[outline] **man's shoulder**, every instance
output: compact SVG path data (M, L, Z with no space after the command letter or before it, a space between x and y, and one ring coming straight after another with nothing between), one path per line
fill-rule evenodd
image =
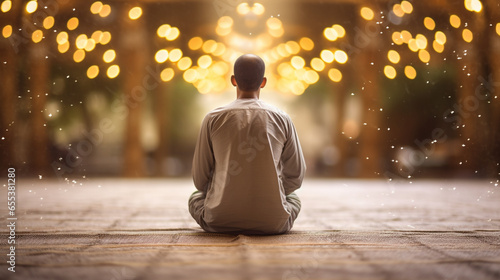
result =
M261 100L235 100L235 101L220 107L214 109L209 112L206 116L216 116L222 114L231 112L244 111L263 111L277 115L279 115L285 118L289 118L288 114L284 111L279 108L278 107L268 103Z

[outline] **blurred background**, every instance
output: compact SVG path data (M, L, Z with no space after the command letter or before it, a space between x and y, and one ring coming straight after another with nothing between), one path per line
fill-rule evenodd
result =
M78 1L68 0L16 1L0 0L0 64L0 124L1 168L15 167L19 176L39 178L53 177L66 180L76 177L184 177L190 175L192 157L201 121L206 113L233 100L236 93L229 80L234 60L243 53L256 53L266 61L268 83L260 98L289 112L297 128L308 166L308 177L343 177L397 179L428 178L499 178L500 170L500 5L497 0L372 1L360 0L282 0L268 1L210 0Z

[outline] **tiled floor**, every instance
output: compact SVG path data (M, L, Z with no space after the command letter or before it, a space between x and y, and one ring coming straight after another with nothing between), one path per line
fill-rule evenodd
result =
M8 271L7 255L9 251L7 243L10 234L7 226L0 229L1 254L4 260L0 265L0 279L461 279L500 279L500 188L495 181L407 181L399 182L351 180L306 180L298 193L302 200L302 211L291 233L278 236L240 236L204 233L190 217L187 208L187 199L194 189L189 179L148 180L100 179L63 182L46 180L26 181L19 179L16 196L16 273ZM2 209L1 216L7 225L8 212ZM2 188L1 196L7 198L6 188Z

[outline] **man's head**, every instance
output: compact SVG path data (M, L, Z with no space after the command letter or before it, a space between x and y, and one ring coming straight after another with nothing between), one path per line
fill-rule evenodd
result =
M251 54L244 54L237 59L234 65L234 77L236 84L235 84L233 80L233 86L237 84L238 88L243 91L255 91L262 87L265 83L264 81L265 65L264 61L259 57L255 55Z

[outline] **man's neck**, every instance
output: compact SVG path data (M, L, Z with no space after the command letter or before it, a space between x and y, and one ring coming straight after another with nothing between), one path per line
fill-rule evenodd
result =
M260 90L254 91L243 91L237 90L237 99L259 99L260 95Z

